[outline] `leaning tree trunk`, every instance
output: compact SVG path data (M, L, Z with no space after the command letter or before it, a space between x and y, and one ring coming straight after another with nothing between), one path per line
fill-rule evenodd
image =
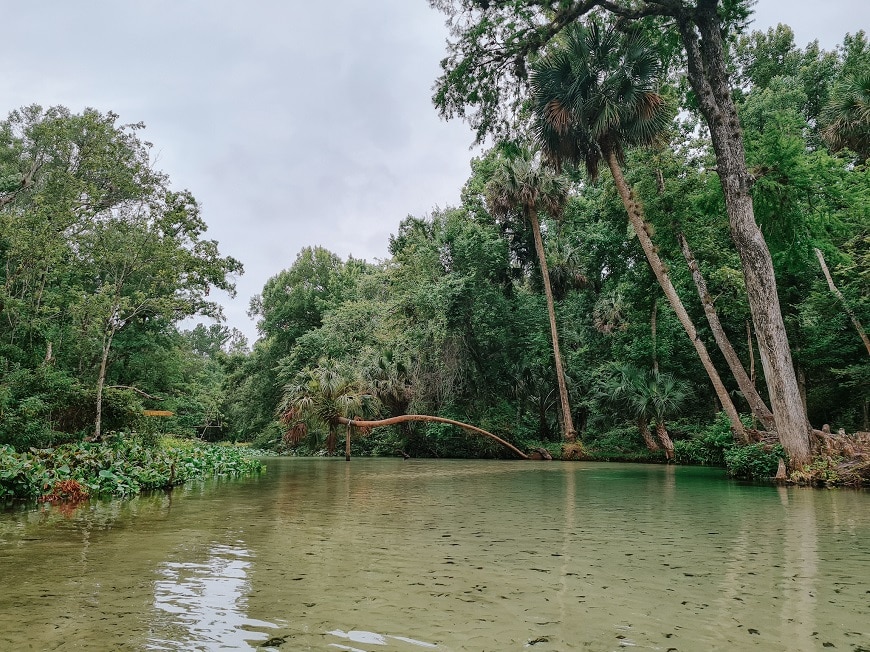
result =
M527 215L532 227L535 246L540 265L546 298L554 355L555 367L562 411L564 438L566 442L572 443L576 441L576 432L574 427L560 351L553 296L549 276L538 217L532 208Z
M672 462L675 458L674 447L673 443L666 429L665 423L663 419L657 419L656 424L656 433L665 451L666 458L668 462Z
M726 70L721 20L718 14L718 0L698 0L696 10L679 14L677 22L687 57L688 77L709 128L734 243L740 257L749 303L758 340L762 364L767 382L777 434L788 455L792 468L799 468L810 461L811 454L809 421L803 408L779 301L771 255L760 229L755 220L750 190L753 180L747 168L740 124Z
M94 431L93 437L94 441L100 441L102 436L101 426L102 418L102 409L103 393L107 369L107 363L109 352L109 345L104 343L98 375L96 391L96 411Z
M746 436L744 428L732 400L720 378L705 347L675 290L663 263L659 257L648 233L640 205L636 202L625 180L614 152L610 149L605 156L616 186L635 232L652 269L668 301L688 335L712 383L717 396L728 417L735 435L745 440Z
M849 307L843 295L836 286L831 275L822 253L819 248L814 248L817 257L830 290L840 301L844 307L867 350L870 355L870 340L864 330L862 325L855 314Z
M706 316L715 340L752 412L768 432L773 432L775 428L773 415L757 391L753 382L745 370L730 341L725 333L714 307L704 279L696 260L683 233L678 233L678 240L683 254L691 271Z
M108 359L115 331L114 328L110 328L108 333L105 333L103 338L101 362L99 367L96 391L96 411L93 441L100 441L102 437L102 416L103 396L107 371Z
M400 416L371 421L352 419L338 417L337 422L362 428L372 428L393 425L412 421L445 423L457 426L466 430L492 439L523 459L530 459L527 455L508 442L489 432L466 423L445 418L427 415L400 415Z
M651 452L657 452L660 448L653 437L649 429L647 421L643 418L638 418L637 422L639 430L644 440L647 449Z

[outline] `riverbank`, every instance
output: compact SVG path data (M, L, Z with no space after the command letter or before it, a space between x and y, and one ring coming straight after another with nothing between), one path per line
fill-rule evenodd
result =
M132 496L145 490L167 488L192 480L218 475L237 476L261 473L265 467L258 458L266 453L254 449L225 445L212 445L193 440L165 437L153 442L145 442L139 436L110 438L107 442L66 444L52 448L17 452L10 446L0 446L0 502L18 500L73 501L101 495Z

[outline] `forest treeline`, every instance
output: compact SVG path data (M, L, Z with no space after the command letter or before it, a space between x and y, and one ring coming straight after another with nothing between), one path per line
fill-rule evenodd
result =
M211 288L231 291L242 266L207 239L196 199L152 167L140 125L120 125L114 113L31 107L15 111L0 125L0 443L23 450L147 429L303 451L333 450L345 427L336 420L426 414L473 424L527 451L542 448L607 459L671 459L717 463L736 443L756 445L773 463L801 452L774 446L787 423L770 391L776 353L756 330L767 318L748 296L745 253L734 236L733 199L729 199L723 157L679 44L642 23L631 29L601 13L527 53L514 72L530 83L513 106L480 107L470 119L480 135L496 143L474 160L459 205L404 219L389 241L389 258L375 263L339 256L318 245L302 248L291 265L271 278L249 306L260 336L252 346L220 321L220 307L209 298ZM725 58L751 182L747 188L775 274L775 289L803 417L815 430L870 431L870 347L862 328L870 319L870 46L861 31L833 51L797 46L788 26L751 33L726 16ZM443 423L403 423L354 439L356 453L443 456L503 456L498 444ZM470 59L457 40L435 99L445 116L462 112L459 94L474 107L477 77L462 64ZM196 314L219 320L184 331L179 323ZM145 417L145 409L174 413L168 418ZM477 7L479 16L508 8Z

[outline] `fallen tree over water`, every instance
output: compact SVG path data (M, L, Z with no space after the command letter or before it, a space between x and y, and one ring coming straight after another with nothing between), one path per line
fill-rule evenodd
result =
M429 422L444 423L456 426L473 433L492 439L522 459L531 459L527 455L505 440L487 431L472 425L446 418L427 415L402 415L378 420L365 420L351 419L344 417L337 417L338 422L350 426L367 429L371 428L394 425L409 422ZM349 448L350 434L348 429L346 444L346 460L350 458Z

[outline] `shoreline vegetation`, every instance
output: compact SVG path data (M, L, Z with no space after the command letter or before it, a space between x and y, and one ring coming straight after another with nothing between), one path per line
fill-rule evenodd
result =
M63 444L55 447L16 452L12 446L0 445L0 506L26 502L75 504L92 497L130 498L144 491L172 488L190 481L216 476L237 477L261 474L266 468L260 458L275 455L306 457L339 456L303 444L289 445L285 439L272 441L273 450L228 444L217 444L169 436L125 436L113 432L105 441ZM616 437L599 440L592 446L555 442L526 442L527 459L600 462L651 463L719 467L729 478L759 482L821 487L865 487L870 485L870 458L864 453L845 455L832 451L815 457L812 462L782 478L775 477L785 454L781 445L770 439L746 445L735 442L724 414L718 421L697 436L674 440L673 458L638 445L625 445L631 438ZM394 442L390 427L357 430L363 435L353 437L353 452L355 457L411 457L401 449L385 450ZM840 435L833 440L841 442L841 449L850 446L867 449L868 433L860 433L856 436ZM507 449L495 448L488 451L494 456Z
M259 458L269 454L265 451L229 445L204 444L198 441L167 437L149 441L137 436L126 438L117 435L108 437L105 442L64 444L57 447L16 452L11 446L0 446L0 504L13 501L76 502L92 497L131 497L147 490L169 489L190 481L216 476L233 477L260 474L266 467Z
M662 2L481 2L433 1L456 23L433 101L443 116L469 119L486 149L473 159L457 205L402 219L390 236L385 259L344 258L322 246L306 245L250 299L248 314L258 323L256 342L224 324L218 289L232 297L243 262L222 254L196 198L160 171L142 123L125 123L112 111L26 105L0 122L0 503L8 498L61 501L171 487L196 477L258 473L257 451L335 455L343 438L345 459L355 456L609 460L722 466L730 477L817 486L870 486L870 252L870 40L859 30L832 51L798 45L786 24L764 32L748 32L751 3L706 1L690 12ZM209 320L186 331L187 319Z

